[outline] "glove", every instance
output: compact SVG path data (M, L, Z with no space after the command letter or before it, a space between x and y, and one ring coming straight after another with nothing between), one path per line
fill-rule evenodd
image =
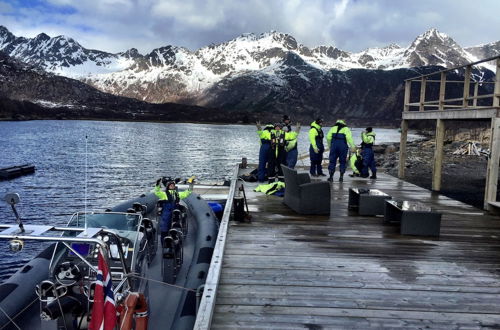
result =
M256 124L257 130L261 131L262 129L260 121L257 121Z
M156 182L156 186L159 186L162 180L162 178L159 178Z
M319 153L319 149L315 148L313 148L313 149L315 153Z
M296 128L296 132L299 133L301 128L301 124L299 123L297 123Z
M351 147L350 149L351 153L354 153L352 154L356 153L356 148L355 147Z

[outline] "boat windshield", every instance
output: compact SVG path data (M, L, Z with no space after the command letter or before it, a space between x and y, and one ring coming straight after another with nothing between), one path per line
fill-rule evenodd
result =
M141 215L136 213L121 213L107 212L105 213L78 213L74 214L68 224L69 227L85 227L85 220L87 223L87 228L103 228L112 229L120 231L137 231Z

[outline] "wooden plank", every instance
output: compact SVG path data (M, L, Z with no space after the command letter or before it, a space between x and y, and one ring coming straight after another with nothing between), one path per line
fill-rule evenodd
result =
M421 111L421 112L425 110L424 101L425 103L426 87L426 82L427 78L425 77L421 77L420 97L420 99L419 103L420 103L419 107L419 111Z
M497 117L498 112L498 108L483 108L481 109L469 109L465 110L463 109L447 110L443 111L437 110L428 110L423 112L415 111L402 112L402 120L428 120L445 119L449 120L468 119L486 119L490 118Z
M495 97L493 99L493 104L492 102L493 107L499 107L500 105L500 58L499 56L496 60L496 72L494 89L494 93Z
M461 69L465 66L463 65L462 65L454 67L427 74L421 75L416 77L405 79L405 81L414 81L419 80L423 77L430 77L442 72L447 72L456 71L457 69ZM497 64L500 58L500 54L492 57L484 59L474 62L467 64L470 66L474 66L478 64L493 61L497 61Z
M485 196L484 207L487 211L491 209L489 203L492 202L496 202L497 191L498 173L500 162L499 163L500 153L500 118L492 118L491 122L491 126L490 157L488 161L485 190Z
M500 315L496 314L480 313L458 313L436 312L429 312L402 310L400 311L373 309L355 308L351 309L331 308L280 306L260 306L258 307L241 305L222 305L217 308L218 310L238 317L242 314L251 314L256 318L265 318L269 316L282 316L281 320L285 320L294 315L309 315L333 317L372 318L390 318L416 320L431 320L441 322L450 322L450 324L462 323L470 323L495 324L500 322Z
M463 108L467 108L469 106L468 101L470 93L470 82L472 66L468 65L465 70L464 77L464 82L463 97L462 104Z
M443 155L443 151L445 132L445 124L442 119L438 119L436 124L435 143L435 147L433 167L432 188L433 191L440 191L441 187L442 167Z
M439 100L439 110L444 110L444 106L445 102L444 103L445 98L446 82L446 72L442 72L440 78Z
M498 324L500 320L500 306L496 303L500 298L500 261L498 257L500 250L500 219L469 206L381 173L378 180L362 180L347 178L343 184L332 183L332 212L330 216L310 216L297 214L284 205L281 198L262 195L251 191L255 184L245 183L249 205L253 218L251 223L229 223L227 238L215 309L211 325L212 329L243 328L291 329L308 327L331 328L420 328L424 327L449 329L463 327L476 328ZM376 188L393 195L395 199L419 200L443 212L440 238L402 236L396 225L384 225L381 217L360 216L346 208L349 187Z
M398 176L401 180L405 177L406 159L407 152L406 148L407 144L408 126L408 121L402 119L401 126L400 145L398 171Z
M403 111L405 112L409 111L410 98L411 92L411 81L406 81L405 84L404 103L404 107Z
M477 102L479 98L478 95L479 87L479 83L477 82L474 83L474 87L473 104L473 108L476 108L477 106Z

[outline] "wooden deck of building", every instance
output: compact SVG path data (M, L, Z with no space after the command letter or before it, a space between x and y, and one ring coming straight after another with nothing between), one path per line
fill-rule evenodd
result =
M253 192L254 184L245 183L252 220L251 224L230 222L225 245L221 276L215 299L215 309L211 321L211 329L293 329L438 328L442 329L471 328L500 328L500 218L486 214L480 210L387 175L381 174L378 180L354 179L347 177L344 183L333 182L330 216L305 216L294 213L282 203L282 198ZM377 188L391 195L395 199L416 200L443 212L440 238L401 236L397 226L383 224L383 217L360 217L346 208L349 187Z

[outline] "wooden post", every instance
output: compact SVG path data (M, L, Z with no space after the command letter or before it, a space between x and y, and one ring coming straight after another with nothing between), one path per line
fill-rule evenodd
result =
M498 174L499 170L500 146L500 118L492 118L491 123L491 130L490 153L490 157L488 161L487 173L486 180L485 190L484 209L490 210L489 202L496 202L497 188Z
M477 106L477 98L478 94L479 82L475 82L474 87L474 92L473 107L476 108Z
M408 132L408 121L406 120L402 120L401 125L400 149L399 156L399 163L398 176L401 180L405 177L406 155L407 134Z
M464 83L463 98L463 102L462 106L465 108L469 107L468 106L468 99L470 95L470 84L471 70L472 68L469 64L466 68L465 72Z
M499 107L500 105L500 58L497 58L496 61L496 74L494 90L493 104L493 107Z
M441 72L440 84L439 97L439 110L444 110L445 91L446 87L446 72Z
M425 94L426 90L426 82L427 78L426 77L422 77L421 81L420 98L420 104L419 111L424 111Z
M434 158L433 174L432 185L432 191L440 191L441 186L442 166L443 154L443 150L445 131L445 124L442 119L438 119L436 125L435 149Z
M404 102L404 107L403 111L405 112L409 111L410 106L409 105L410 101L411 85L411 80L407 80L409 81L405 81L405 85Z

